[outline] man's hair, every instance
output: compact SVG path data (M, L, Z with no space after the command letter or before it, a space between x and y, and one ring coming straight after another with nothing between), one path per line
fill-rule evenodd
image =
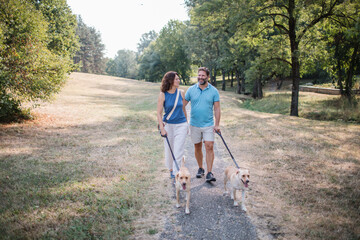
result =
M206 72L207 76L211 75L210 74L210 72L208 68L204 67L200 67L198 70L198 72L202 71Z

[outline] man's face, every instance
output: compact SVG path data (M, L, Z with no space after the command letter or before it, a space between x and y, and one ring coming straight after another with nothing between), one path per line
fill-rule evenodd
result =
M208 79L208 77L205 71L199 71L198 74L198 81L200 85L205 85L207 83Z

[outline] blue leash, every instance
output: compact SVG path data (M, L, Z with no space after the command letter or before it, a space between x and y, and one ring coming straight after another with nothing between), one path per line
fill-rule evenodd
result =
M225 141L220 132L216 131L215 131L221 138L229 153L231 157L237 168L239 168L239 167L233 156L228 147Z
M177 163L171 147L168 139L167 135L161 135L161 130L160 133L161 137L165 137L167 141L168 145L172 155L175 165L177 169L177 171L179 171L179 167ZM160 128L159 129L160 131Z

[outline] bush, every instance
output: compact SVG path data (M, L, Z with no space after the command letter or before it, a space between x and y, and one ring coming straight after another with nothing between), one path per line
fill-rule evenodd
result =
M1 99L0 104L0 119L3 121L11 121L20 118L26 117L25 110L21 109L21 104L28 101L46 100L50 98L52 94L57 93L65 82L67 72L69 72L72 64L69 60L68 56L56 54L47 48L49 37L47 31L49 23L45 19L42 13L35 9L34 5L24 0L0 0L0 95Z

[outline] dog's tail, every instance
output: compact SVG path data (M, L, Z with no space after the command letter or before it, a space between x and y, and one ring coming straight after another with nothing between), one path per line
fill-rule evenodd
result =
M181 163L181 167L184 167L185 165L185 157L184 155Z

